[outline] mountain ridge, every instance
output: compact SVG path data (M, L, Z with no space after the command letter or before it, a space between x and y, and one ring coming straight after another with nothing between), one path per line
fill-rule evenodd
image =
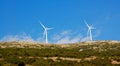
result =
M39 48L44 46L44 47L48 46L46 47L53 46L65 47L69 47L70 45L74 46L77 45L75 46L79 45L77 46L86 45L92 45L103 44L107 43L108 44L116 44L120 43L120 41L110 40L99 40L101 41L98 40L96 41L91 41L93 42L89 41L83 42L74 43L70 43L66 44L68 43L64 44L48 44L35 42L31 42L21 41L17 42L19 41L7 42L0 42L0 47L3 48L8 48L12 47L21 48Z

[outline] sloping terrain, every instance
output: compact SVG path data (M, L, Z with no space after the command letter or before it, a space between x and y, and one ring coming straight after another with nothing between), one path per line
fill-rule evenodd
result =
M119 66L120 64L120 42L116 41L96 41L92 42L85 42L70 44L44 44L40 43L22 42L0 42L0 66L16 66L21 63L23 63L27 66Z

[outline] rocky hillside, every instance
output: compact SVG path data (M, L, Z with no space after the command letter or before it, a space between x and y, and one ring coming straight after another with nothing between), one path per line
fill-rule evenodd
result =
M23 64L27 66L104 66L119 66L120 64L120 42L118 41L96 41L92 42L85 42L70 44L47 44L28 42L0 42L0 66L18 66L19 64Z
M91 42L87 41L89 42L84 42L69 44L48 44L33 42L0 42L0 48L13 48L11 47L16 48L44 48L53 46L56 47L62 47L60 48L67 47L77 47L85 45L102 45L107 44L111 45L112 44L116 44L120 43L120 41L95 41Z

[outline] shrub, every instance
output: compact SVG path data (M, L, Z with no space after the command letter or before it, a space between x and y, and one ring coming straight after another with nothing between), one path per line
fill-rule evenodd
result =
M16 64L17 64L22 61L17 57L6 57L5 60L6 61L9 63Z

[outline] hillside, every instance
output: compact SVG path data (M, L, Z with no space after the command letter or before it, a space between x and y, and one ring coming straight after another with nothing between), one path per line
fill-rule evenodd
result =
M0 42L0 66L16 66L21 63L23 63L27 66L104 66L119 66L120 64L120 42L118 41L96 41L92 42L85 42L70 44L47 44L28 42Z

